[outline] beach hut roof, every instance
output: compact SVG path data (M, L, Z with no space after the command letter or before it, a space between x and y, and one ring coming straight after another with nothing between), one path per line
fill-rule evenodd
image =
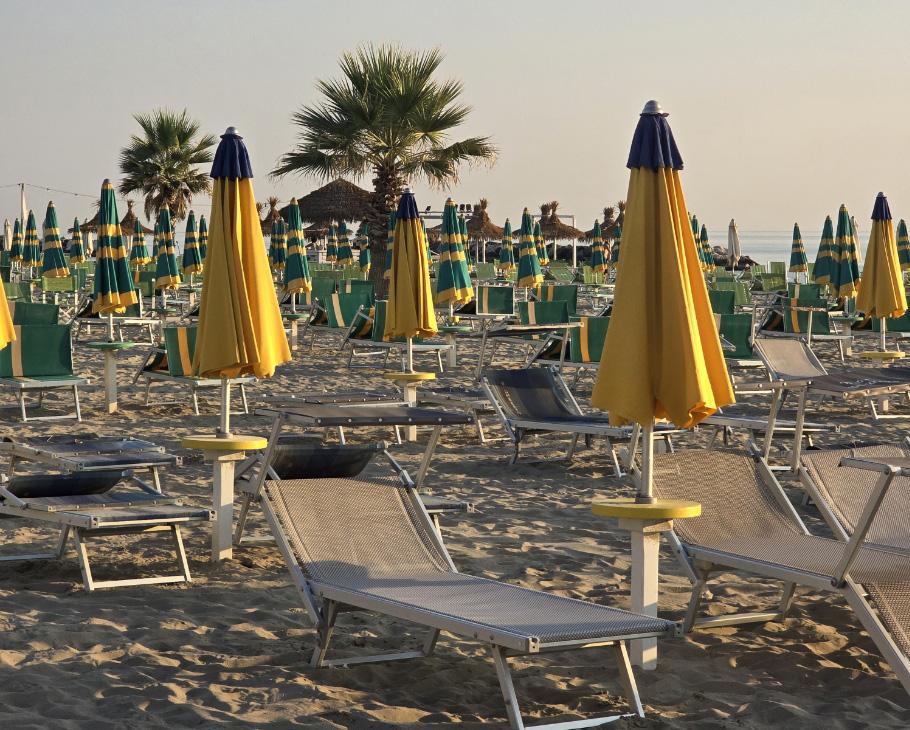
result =
M134 234L137 217L133 210L134 201L127 199L127 211L120 222L124 235L130 235ZM96 231L100 210L100 204L94 215L80 226L80 232L92 231ZM140 223L141 228L144 233L148 235L152 234L153 230L146 227ZM71 228L67 229L69 233L73 233L75 229Z
M372 193L346 180L339 178L297 199L303 220L324 224L334 221L353 221L367 219L372 201ZM283 208L281 214L286 213Z
M496 225L492 222L487 212L488 202L486 198L481 198L478 205L474 206L472 214L467 220L467 230L469 235L472 240L501 240L503 233L503 228Z
M618 225L616 217L616 208L612 206L607 206L603 208L603 217L601 225L601 235L605 240L614 236ZM594 229L585 232L585 238L589 240L593 239Z
M541 212L540 224L542 233L545 239L554 240L564 240L583 239L585 236L585 232L564 223L558 217L557 210L559 204L557 200L540 206Z

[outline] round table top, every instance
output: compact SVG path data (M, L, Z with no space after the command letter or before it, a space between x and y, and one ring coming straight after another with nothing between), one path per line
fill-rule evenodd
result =
M283 318L290 321L303 319L309 315L302 313L284 313Z
M658 500L653 503L637 503L634 498L620 498L592 503L592 512L596 515L604 517L649 520L659 520L678 519L696 517L701 514L701 507L699 503L686 500Z
M868 351L864 352L854 353L857 357L865 359L887 360L896 359L900 359L905 357L905 353L897 351Z
M436 378L436 374L432 372L384 372L382 375L384 379L400 382L415 382L433 380Z
M111 351L127 349L135 347L137 343L129 341L114 341L110 342L106 341L91 341L84 343L87 347L104 351Z
M438 328L440 332L449 334L468 333L472 331L472 327L465 325L445 325Z
M267 445L267 439L262 437L233 434L229 436L222 436L209 434L184 437L181 441L182 447L202 450L232 452L264 449Z

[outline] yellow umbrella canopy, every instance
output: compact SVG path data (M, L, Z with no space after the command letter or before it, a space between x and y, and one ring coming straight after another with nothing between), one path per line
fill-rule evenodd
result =
M892 217L887 199L881 191L876 198L872 215L873 223L856 301L856 308L868 317L878 319L902 316L907 308L906 296L894 232Z
M407 187L401 196L396 218L386 321L383 335L386 340L403 338L409 340L416 337L429 337L438 333L433 301L433 294L430 282L426 239L413 193Z
M611 423L620 424L636 422L650 429L654 419L668 420L683 428L692 427L724 405L735 402L716 327L678 173L684 166L666 117L653 100L645 106L634 135L627 165L631 173L621 242L623 263L617 275L612 315L602 354L602 363L592 397L593 406L609 411Z
M290 361L291 357L273 286L251 179L253 175L247 148L234 127L229 127L221 137L210 176L214 178L206 268L201 298L197 340L192 369L199 376L228 378L248 375L271 377L278 365Z

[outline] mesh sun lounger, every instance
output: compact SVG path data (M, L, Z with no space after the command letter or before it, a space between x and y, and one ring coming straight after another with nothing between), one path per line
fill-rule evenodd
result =
M38 437L5 437L0 443L0 453L9 455L9 475L12 476L19 462L34 462L67 472L89 472L115 470L130 470L132 479L142 484L135 472L150 472L155 492L161 492L160 469L177 465L179 461L176 456L166 453L164 449L151 442L133 438L102 437L94 433L83 433Z
M433 428L417 471L416 483L418 487L423 486L428 468L443 428L458 425L470 425L473 419L469 415L441 410L381 403L350 405L341 404L327 405L302 404L291 406L258 408L255 413L273 420L267 451L264 457L265 463L272 463L271 451L279 444L282 430L287 424L315 428L328 429L413 426L425 426Z
M605 438L615 474L621 475L623 470L611 439L632 439L633 427L625 426L619 427L610 425L608 416L585 414L561 377L551 367L514 370L485 370L482 382L485 391L514 445L514 452L509 463L515 464L518 459L521 442L528 434L553 433L573 435L566 458L572 460L579 436L591 437L598 436ZM669 447L669 429L657 428L655 434L663 437Z
M696 580L685 620L685 628L714 627L779 620L789 611L795 585L836 593L844 598L906 689L910 692L910 612L907 608L907 597L910 592L910 560L906 554L863 542L895 474L882 474L865 504L856 530L848 542L810 534L766 463L735 453L692 450L654 458L654 493L658 498L695 500L703 505L700 517L675 522L670 536L679 559ZM782 581L784 594L776 611L697 617L710 575L731 569Z
M322 444L313 438L305 436L281 436L269 462L267 478L273 480L345 478L359 477L376 454L382 453L396 477L405 473L401 466L387 450L384 443L364 445L336 445ZM234 543L240 545L251 503L259 498L261 485L255 474L264 461L254 456L241 466L241 478L238 484L243 499L234 535ZM438 531L440 529L439 516L471 512L475 509L471 502L421 492L420 499Z
M620 677L632 714L643 715L625 645L629 639L674 635L675 623L457 572L444 545L409 481L336 479L266 481L260 499L267 520L311 621L316 625L317 641L310 662L314 666L345 666L425 657L433 652L442 630L460 639L487 645L492 653L511 729L525 728L508 664L508 657L598 647L611 647L619 668ZM339 615L346 610L366 610L427 628L422 648L380 655L326 658ZM591 726L614 718L538 726L552 729Z
M189 582L191 578L180 531L180 525L212 519L210 510L181 506L176 500L140 485L140 491L125 491L115 488L130 472L115 470L89 473L15 476L0 486L0 515L28 519L62 530L55 552L2 556L0 561L21 561L59 559L63 557L69 536L73 537L85 590L90 591L100 588L182 582ZM179 574L97 581L93 576L87 547L88 541L107 536L151 533L167 532L172 538L180 570Z
M481 415L495 414L495 411L486 394L481 388L445 387L424 388L418 391L418 405L429 404L455 408L469 414L473 417L479 440L482 444L501 439L491 439L487 437L481 419Z
M202 390L221 389L222 383L221 378L203 378L192 374L192 364L196 342L197 326L180 326L164 328L164 349L155 349L149 352L145 361L133 377L134 384L141 378L146 381L146 392L145 405L152 405L151 390L153 382L178 384L190 388L194 415L200 415L198 393ZM245 386L257 380L253 377L228 378L229 385L239 385L243 414L249 413ZM155 405L181 403L181 401L164 401L156 398Z
M71 337L69 325L38 325L15 325L16 339L0 351L0 387L15 392L22 421L74 419L81 422L81 411L77 387L87 384L87 380L75 376L73 370ZM26 407L26 394L38 393L38 407L43 405L45 392L68 389L73 395L74 411L70 413L40 416L28 415Z
M878 475L873 471L841 467L841 462L844 458L892 463L910 457L910 448L905 444L884 444L854 448L807 451L802 454L799 473L800 482L819 510L831 530L842 540L849 540L861 523L864 506L875 489ZM910 552L910 479L901 476L894 479L886 494L875 520L870 525L865 539L869 543Z

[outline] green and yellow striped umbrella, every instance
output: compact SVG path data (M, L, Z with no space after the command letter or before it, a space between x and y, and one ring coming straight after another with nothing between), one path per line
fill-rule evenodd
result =
M910 269L910 236L908 236L908 230L904 219L900 219L897 229L897 243L898 255L902 271Z
M207 222L204 215L201 215L199 221L198 244L200 255L203 265L204 265L207 254L208 242L208 233Z
M799 227L797 223L794 223L789 266L789 271L795 273L808 272L808 262Z
M69 269L67 265L61 243L59 226L55 207L52 201L49 201L43 226L44 232L44 247L42 261L42 275L49 278L61 278L69 275Z
M285 230L285 224L283 218L276 218L272 223L270 238L269 261L273 272L282 272L286 266L287 252Z
M290 293L308 292L312 290L311 278L305 251L305 240L302 221L298 203L296 198L292 198L288 210L288 225L289 229L287 259L284 271L284 290Z
M182 260L183 275L188 277L202 272L203 268L202 259L198 247L195 213L190 211L187 219Z
M517 278L517 284L522 287L531 288L543 282L543 276L541 272L534 237L534 229L529 211L525 208L522 215L522 222L519 235L519 254Z
M366 222L362 222L358 231L357 237L357 241L359 249L359 256L358 261L361 271L368 274L371 267L371 254L369 244L369 227Z
M439 257L437 268L435 301L437 305L447 305L451 307L471 301L473 297L473 290L460 240L461 234L454 201L449 197L445 204L443 216Z
M617 225L610 252L610 258L609 267L615 271L618 267L620 259L620 247L622 232L621 227Z
M703 250L700 245L700 227L696 215L692 214L690 217L690 221L694 238L696 245L696 252L702 268L704 271L705 263Z
M426 247L428 261L432 260L431 259L431 250L430 246L428 233L425 220L421 216L420 222Z
M78 218L75 218L73 226L73 235L70 243L69 254L69 260L71 264L81 263L85 261L85 252Z
M845 205L840 205L834 244L831 250L831 258L832 264L830 284L836 297L841 298L852 298L856 296L858 282L854 278L854 274L851 262L851 247L855 254L855 242L850 217Z
M340 266L354 266L354 257L346 223L342 220L338 226L337 263Z
M542 233L540 223L539 221L535 222L533 230L535 245L539 263L541 267L549 265L550 261L547 251L547 246Z
M21 223L19 218L16 218L14 224L11 247L10 250L10 258L11 262L21 262L23 258L23 242Z
M830 216L827 215L823 228L821 239L813 269L813 279L816 284L823 285L830 283L832 278L834 263L832 256L834 244L834 227Z
M30 267L35 267L39 265L41 260L41 252L34 212L30 210L28 215L23 246L23 252L22 265Z
M859 259L859 239L855 216L850 215L850 228L851 234L848 249L851 275L858 289L860 280Z
M384 271L383 276L386 280L391 278L391 270L393 258L394 242L396 223L396 211L389 212L388 220L386 248L384 264Z
M132 239L129 260L132 268L137 269L150 263L151 259L148 249L145 243L145 234L141 224L137 216L135 223Z
M706 225L702 224L701 228L699 242L701 247L706 271L714 271L716 268L714 261L713 251L710 245Z
M336 262L338 257L337 242L337 233L335 224L333 222L329 227L327 238L326 259L327 262L334 265Z
M114 190L109 180L105 180L102 187L97 229L96 260L94 283L93 312L101 314L111 314L137 302L138 298L128 266L128 259L118 215ZM166 218L166 231L171 232L169 213ZM163 215L167 209L162 210Z
M865 256L865 266L856 301L856 308L870 318L884 319L903 315L907 308L907 300L902 276L890 209L886 197L880 192L876 199L872 216L873 225ZM884 327L882 327L882 340L884 340Z
M469 241L469 235L467 229L467 222L464 215L458 215L459 235L459 242L464 253L465 259L469 272L474 270L474 258L471 253Z
M601 225L599 220L595 220L593 231L591 254L591 267L595 274L604 275L607 268L604 251L604 245Z
M507 218L504 225L499 256L499 267L506 272L511 271L516 265L513 248L511 221Z
M156 227L156 278L155 287L162 290L169 289L175 289L181 284L181 277L177 265L173 233L169 208L166 206L160 209Z

